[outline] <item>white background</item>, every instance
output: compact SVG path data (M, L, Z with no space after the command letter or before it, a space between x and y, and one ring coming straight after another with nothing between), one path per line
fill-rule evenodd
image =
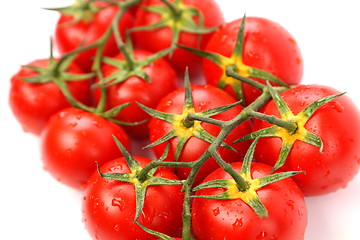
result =
M57 13L41 9L44 8L65 6L71 4L72 0L11 0L2 2L0 9L0 154L0 239L9 240L31 239L74 240L85 240L90 239L81 220L81 194L55 181L42 167L39 152L38 139L30 134L25 134L14 118L9 108L8 101L9 84L11 76L17 72L20 66L39 58L49 57L49 39L53 32L58 17ZM303 56L305 71L303 83L312 83L325 84L346 92L360 106L359 70L360 42L359 28L360 18L357 9L357 0L327 1L249 0L245 1L235 0L218 0L227 21L242 17L245 12L249 16L258 16L268 18L281 24L293 34L301 49ZM360 233L360 173L346 188L325 196L306 198L309 217L305 240L358 240Z

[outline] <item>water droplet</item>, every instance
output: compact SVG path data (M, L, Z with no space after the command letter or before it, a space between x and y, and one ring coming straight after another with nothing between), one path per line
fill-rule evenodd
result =
M288 202L287 200L287 205L291 207L291 209L294 209L295 207L295 202L293 200L289 200Z
M220 213L219 207L217 207L217 208L212 210L215 217L216 216Z
M151 225L152 224L154 215L149 213L148 214L147 216L144 212L143 210L141 213L141 215L143 223L147 225Z
M263 231L259 233L258 234L256 238L256 240L261 240L266 238L267 237L267 233Z
M200 111L204 110L205 106L206 108L206 103L204 102L200 102L198 111Z
M166 106L170 107L173 103L173 101L169 100L166 102Z
M114 226L114 230L117 232L121 231L120 230L120 226L121 225L117 224Z
M73 127L77 126L77 122L73 122L68 124L69 127Z
M343 105L341 104L337 101L333 101L332 108L334 108L337 112L342 113L344 109Z
M82 115L81 114L77 114L76 117L76 119L80 120L82 117Z
M103 125L97 121L93 121L93 123L96 127L101 128L103 127Z
M237 217L236 221L232 224L234 230L235 230L241 227L243 224L242 218L238 219Z
M124 200L120 197L116 197L118 198L114 198L112 201L112 206L117 207L121 210L119 211L123 211L126 207L126 204Z

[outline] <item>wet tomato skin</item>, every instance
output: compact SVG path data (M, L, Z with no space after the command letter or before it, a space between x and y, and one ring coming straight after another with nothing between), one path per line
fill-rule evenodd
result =
M295 85L301 83L303 72L303 63L300 49L292 35L283 27L279 24L268 19L257 17L247 17L245 27L243 51L243 63L248 66L257 68L268 72L276 76L289 85ZM218 53L226 57L231 57L237 40L237 36L242 19L237 19L227 23L223 24L212 36L205 47L205 51ZM203 71L205 75L206 82L218 87L219 81L225 70L219 67L209 60L203 59ZM247 84L242 84L246 104L253 102L259 96L261 91ZM228 84L224 89L235 97L235 93ZM258 81L265 83L264 81L257 78L252 78Z
M89 178L96 168L96 160L100 165L122 155L113 138L113 134L130 152L131 148L130 139L121 127L92 113L71 107L63 110L52 116L41 135L40 140L41 151L44 168L56 179L62 183L71 187L82 190Z
M103 7L103 9L94 14L90 19L83 19L73 23L74 18L72 15L60 13L60 17L56 26L54 39L60 54L65 54L73 51L82 46L87 46L99 40L111 25L111 22L119 10L117 6L113 5L112 6L100 1L95 2L96 7ZM86 71L90 71L97 48L91 48L79 53L74 61ZM118 24L118 29L124 40L125 38L125 31L133 26L133 17L127 10L124 14ZM113 56L117 54L118 50L114 34L111 34L107 40L103 50L103 56Z
M322 139L324 145L321 153L319 148L298 140L294 144L285 164L281 169L285 171L293 170L298 171L304 171L307 173L295 176L293 177L306 196L323 195L345 187L354 177L358 173L360 165L360 152L359 148L360 144L360 113L356 106L348 96L344 95L320 107L312 116L305 125L305 128ZM313 84L309 85L300 85L292 89L286 91L280 95L288 105L294 114L297 114L314 101L327 96L340 93L339 91L330 87L320 85ZM272 165L275 163L278 157L282 142L280 138L260 138L255 154L257 161ZM271 101L261 110L263 113L273 115L279 117L279 113L273 101ZM254 125L254 131L270 126L268 123L260 120L255 120Z
M90 179L85 189L82 205L83 219L87 230L94 239L110 240L115 239L129 240L138 239L148 240L152 239L156 239L156 237L145 232L134 222L135 210L135 193L133 184L117 181L102 179L96 171ZM145 203L139 222L151 229L173 236L180 236L181 232L182 220L181 221L183 196L180 185L158 185L158 186L148 186L145 199ZM101 167L100 171L103 173L130 173L130 170L126 162L125 158L119 158L108 162ZM157 170L154 176L171 179L179 179L172 171L163 168ZM148 164L151 160L147 158L139 157L134 157L142 167Z
M210 85L192 85L192 90L195 112L199 112L210 109L222 106L236 102L234 98L224 91ZM229 162L242 160L251 142L247 141L232 144L234 141L251 132L252 127L249 120L241 124L230 133L224 141L233 147L236 151L231 150L224 147L219 147L219 152L221 156L225 161ZM178 161L183 162L192 162L198 159L206 150L211 144L196 137L190 137L181 152ZM163 112L174 114L181 114L183 109L184 101L184 88L180 88L165 96L159 103L156 110ZM173 125L162 120L152 118L149 123L150 137L150 141L153 142L169 133L173 129ZM196 178L197 184L201 182L207 175L217 168L218 165L214 158L210 158L202 167ZM212 118L225 121L232 119L240 113L243 108L238 105L229 110L214 116ZM174 157L178 140L178 136L170 140L171 145L169 153L165 161L174 161ZM202 123L203 128L210 134L214 136L218 135L221 128L213 124L206 123ZM156 156L160 157L166 147L166 143L162 143L152 148ZM186 179L191 169L183 167L176 170L178 175L181 179Z
M36 77L38 73L30 69L21 66L21 69L12 77L9 98L9 103L12 111L15 117L25 131L39 136L48 121L51 115L65 108L70 107L70 103L66 99L59 88L53 82L41 83L30 83L23 80L22 78ZM90 79L79 81L68 81L67 85L70 91L77 100L85 104L90 104L91 100L90 87ZM37 59L26 65L38 67L47 67L49 64L49 59ZM74 74L84 74L84 71L73 62L68 68L66 72Z
M213 200L195 197L192 206L192 225L197 240L220 240L227 239L231 240L278 239L282 239L303 240L307 222L307 212L303 194L293 180L289 178L268 185L257 190L260 199L268 211L268 217L260 218L249 205L240 199L226 200ZM256 162L251 164L251 173L253 178L257 178L269 175L272 168L271 166ZM204 181L205 182L217 179L227 179L231 178L224 170L218 169L209 175ZM196 195L211 195L223 192L223 188L209 188L196 191ZM242 166L241 162L232 163L233 168L239 172Z
M133 37L134 41L140 48L150 50L148 51L156 52L170 47L172 42L172 31L170 27L165 27L149 31L138 31L134 32ZM224 19L223 15L217 3L212 0L204 0L200 1L190 0L183 0L182 3L187 7L191 7L199 10L204 18L204 27L214 27L223 23ZM191 74L195 74L200 69L201 61L200 57L185 50L178 48L168 57L169 61L179 74L183 74L188 66ZM197 34L186 32L181 32L178 44L194 48L203 49L212 33L208 34L202 34L199 42L199 34ZM159 14L150 12L140 7L137 12L134 25L136 27L154 24L160 20ZM143 7L149 6L164 5L160 0L147 0L139 5Z
M149 75L150 82L138 77L133 76L120 83L107 87L107 96L106 107L109 109L125 103L131 103L128 107L124 108L116 117L117 120L128 122L138 122L146 120L149 120L149 115L140 108L137 104L137 102L151 108L155 108L161 98L177 88L179 84L179 81L175 71L169 63L165 59L161 58L142 68ZM141 138L148 136L148 121L145 123L133 126L124 126L123 128L132 136ZM145 50L135 49L134 52L134 56L137 61L151 56L153 53ZM117 68L109 64L104 64L102 67L102 71L105 78L117 71ZM101 96L100 89L96 88L94 92L95 101L98 102ZM124 61L124 54L120 53L112 58Z

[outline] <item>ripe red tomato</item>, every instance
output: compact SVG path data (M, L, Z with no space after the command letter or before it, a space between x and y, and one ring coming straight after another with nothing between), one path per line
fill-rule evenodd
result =
M151 108L155 108L162 97L174 90L178 87L178 78L174 70L166 60L162 59L159 59L142 68L143 71L148 75L151 82L148 82L141 78L133 76L120 83L112 85L107 88L107 108L113 108L119 105L129 102L131 104L120 112L117 116L116 119L127 122L135 122L149 119L149 115L144 112L136 103L137 102ZM142 124L133 126L124 126L124 129L133 136L141 137L148 136L148 121ZM106 78L120 70L119 68L109 64L103 64L102 71L104 78ZM145 50L136 49L138 50L134 50L134 57L137 61L148 57L152 55L152 53ZM98 101L101 95L99 87L94 92L95 99ZM124 57L122 52L113 58L124 62Z
M117 6L108 4L100 1L97 1L89 4L97 8L103 8L95 13L90 10L83 10L84 17L83 15L78 21L75 15L62 13L61 14L55 29L55 43L60 53L63 54L73 51L79 47L83 46L87 46L95 42L100 39L111 25L111 22L119 10ZM92 48L80 53L74 61L85 70L90 71L97 48ZM124 39L126 30L133 26L133 17L129 12L125 12L118 25L118 29ZM113 56L118 53L118 48L113 34L111 34L104 47L102 56Z
M238 69L244 69L244 64L248 66L258 68L274 75L289 85L295 85L301 82L303 71L302 57L298 45L290 33L279 24L267 19L256 17L247 17L245 27L242 60L243 64L237 61ZM241 22L241 19L237 19L222 26L214 33L208 42L205 51L218 53L226 57L231 57L236 43ZM204 58L203 65L203 70L207 83L217 86L224 84L226 85L224 89L235 97L237 95L229 84L234 80L224 77L224 69L226 65L222 68L210 61ZM252 102L261 94L259 90L247 84L242 84L244 97L247 105ZM255 80L261 81L259 78Z
M135 195L135 189L132 183L103 179L98 173L94 173L85 188L82 211L85 225L92 238L106 240L118 239L127 240L139 239L143 240L152 239L156 239L156 237L147 233L138 226L134 221L136 204ZM181 185L155 185L147 187L144 206L138 221L147 228L173 236L181 236L183 194L181 191ZM105 173L131 173L124 157L108 162L101 167L100 172ZM178 179L176 175L171 171L162 168L157 170L154 176L170 179ZM152 160L141 157L135 157L136 161L143 167Z
M323 143L323 148L321 152L319 148L299 140L295 142L284 165L281 169L285 171L293 170L298 171L304 171L307 173L294 176L294 179L302 190L304 194L308 196L315 195L321 195L335 191L346 186L349 181L358 173L360 160L360 113L356 106L348 96L342 96L322 106L312 115L305 125L305 129L321 138ZM340 92L328 86L310 85L300 85L292 89L286 91L280 95L291 110L295 116L314 101L324 97L339 93ZM281 148L282 140L277 137L260 138L255 154L257 161L266 163L272 166L276 162ZM273 100L263 108L262 112L269 115L274 115L279 117L279 112ZM254 125L254 131L270 126L268 123L260 120L255 120Z
M222 106L236 102L229 94L222 90L209 85L192 85L192 91L194 108L195 112L199 112L210 109ZM242 142L233 145L232 142L239 136L244 136L251 132L251 126L249 121L246 121L233 130L227 137L224 142L232 146L237 152L221 146L218 151L223 159L228 162L242 160L250 144L249 142ZM185 144L177 161L184 162L191 162L197 160L206 150L209 147L210 143L193 136L192 135ZM156 109L161 112L176 114L182 114L185 95L183 87L165 96L160 102ZM176 123L172 124L156 118L152 118L149 124L150 137L150 141L153 142L164 136L174 129L177 131L183 131L182 134L186 135L194 130L191 127L190 129L180 128ZM219 167L214 158L210 158L202 167L195 180L199 183L211 172ZM226 121L232 119L244 109L239 105L237 106L229 110L214 116L212 118ZM176 148L179 141L177 137L170 139L171 146L167 157L165 161L175 161L175 156ZM201 125L210 135L217 136L220 131L220 127L207 123L201 123ZM182 179L186 179L190 171L190 168L177 168L177 175ZM166 142L153 147L156 156L160 157L164 150L167 144Z
M39 135L46 124L51 115L65 108L70 107L70 105L60 90L54 82L38 83L30 83L23 80L23 78L35 77L40 75L39 73L23 66L11 79L11 85L9 97L9 103L12 111L17 120L21 125L24 131ZM67 85L70 91L77 100L85 104L89 104L91 100L90 88L90 84L89 80L84 80L82 81L67 81ZM49 64L49 59L40 59L27 64L30 66L47 68ZM84 74L83 70L75 64L73 62L66 71L67 73L78 74Z
M164 27L146 31L135 31L133 35L135 43L142 49L144 49L155 52L168 48L172 45L175 28L176 28L180 25L185 23L185 21L181 20L181 23L177 24L172 29L169 27ZM224 21L222 13L215 0L204 0L200 1L194 0L182 0L175 2L180 2L181 8L187 7L194 8L201 12L204 19L204 27L214 27L223 23ZM188 67L191 73L195 73L200 67L201 58L185 50L177 48L169 58L170 63L172 64L178 73L182 74L185 72L185 68ZM203 49L211 34L202 34L201 40L199 45L199 35L192 33L185 31L181 31L179 39L177 43L190 47L199 49ZM134 27L137 27L151 25L156 23L161 19L161 15L147 10L140 7L136 15ZM165 5L161 0L144 0L140 5L145 7L152 6ZM189 15L188 11L187 14L182 14L180 18L181 19L186 19ZM198 22L198 17L193 19Z
M77 189L82 189L89 178L96 168L96 161L101 164L123 155L114 141L112 135L115 135L126 148L130 151L130 140L122 128L115 124L92 113L71 107L63 110L52 116L42 132L40 142L42 158L45 168L51 175L62 183Z
M195 235L198 240L206 239L223 240L223 239L236 240L240 239L244 240L265 239L284 239L301 240L304 238L304 234L307 222L307 212L304 199L302 193L295 183L291 178L287 178L263 187L257 190L258 196L268 212L268 217L260 218L250 206L245 203L242 199L220 200L208 199L195 197L192 206L192 224ZM257 162L251 164L251 174L253 179L268 176L273 167ZM222 169L218 169L209 175L203 182L219 179L229 179L232 177ZM198 190L195 195L212 195L220 193L225 190L219 187ZM239 172L242 166L242 162L232 163L233 168Z

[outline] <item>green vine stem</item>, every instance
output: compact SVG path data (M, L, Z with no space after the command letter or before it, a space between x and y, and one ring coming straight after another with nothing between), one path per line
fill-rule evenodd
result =
M232 176L236 175L230 168L228 168L224 160L219 157L217 151L221 144L227 136L234 128L247 120L251 119L251 113L260 109L264 105L271 99L271 95L267 87L264 87L261 94L258 99L245 108L243 110L238 116L231 120L219 123L222 127L221 131L217 138L211 144L208 148L206 152L195 162L193 168L192 168L188 178L184 182L183 190L185 194L184 202L183 225L182 240L192 240L191 231L191 209L192 187L196 176L201 167L206 161L206 160L212 156L214 156L220 166L225 166L224 170L228 172ZM234 179L239 189L243 189L247 187L240 175L238 175ZM287 87L275 87L273 88L276 92L280 93L288 89Z

